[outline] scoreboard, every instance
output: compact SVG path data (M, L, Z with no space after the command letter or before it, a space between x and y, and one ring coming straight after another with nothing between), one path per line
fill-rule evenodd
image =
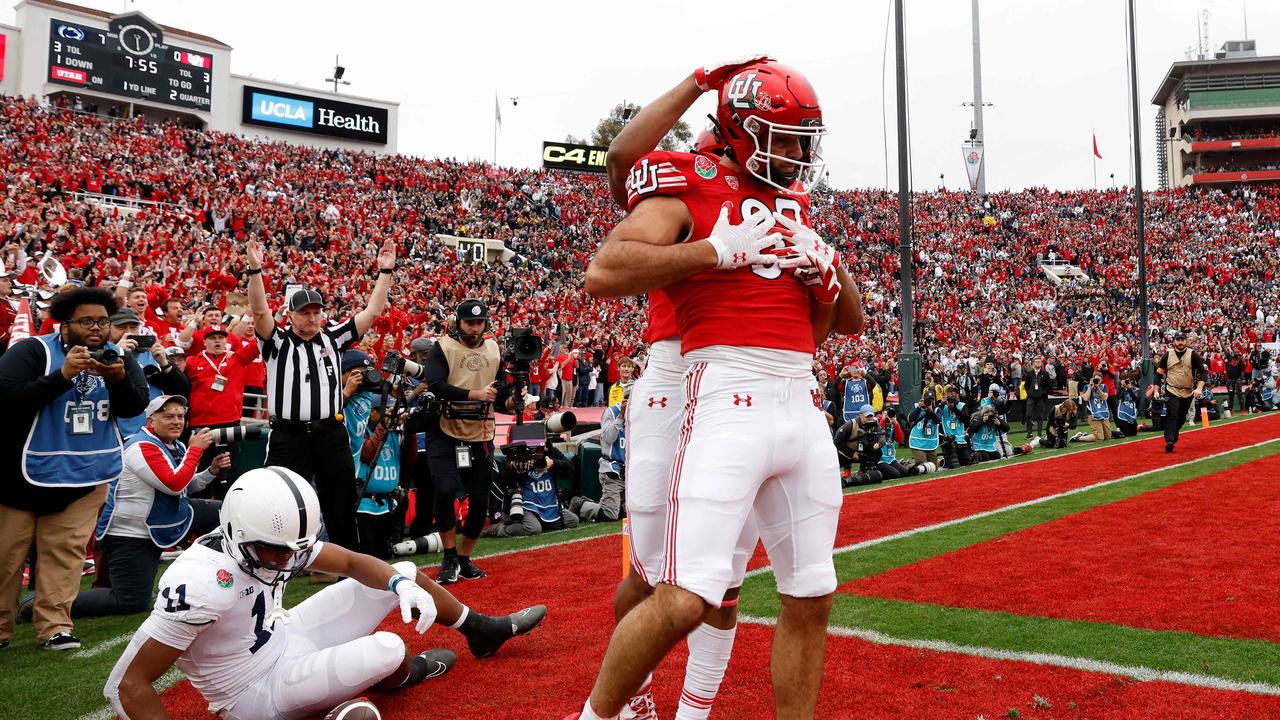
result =
M113 19L106 30L57 19L51 19L49 47L49 82L120 96L145 100L160 104L205 111L211 110L213 59L209 54L165 43L161 29L136 15Z

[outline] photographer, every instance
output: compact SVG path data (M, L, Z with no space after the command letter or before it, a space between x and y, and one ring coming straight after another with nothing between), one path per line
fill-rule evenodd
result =
M874 382L865 379L865 370L859 363L845 368L841 371L841 375L844 380L841 408L844 422L855 421L859 416L860 408L865 405L873 405L873 394Z
M885 478L878 468L885 454L884 449L887 443L892 448L893 442L887 439L883 430L877 420L874 408L869 404L863 404L859 410L856 419L845 424L837 433L837 443L853 450L849 456L851 466L856 462L858 470L847 475L843 483L844 487L879 483Z
M73 618L137 613L148 609L162 550L178 545L185 537L202 535L218 527L219 502L188 499L190 494L200 490L231 467L227 453L216 454L208 470L197 472L197 465L214 440L207 428L193 432L189 448L178 439L183 431L188 402L182 396L164 395L153 399L146 410L147 425L124 448L122 474L112 486L94 532L102 552L108 559L111 587L81 591L70 610Z
M973 464L973 459L967 434L967 430L970 420L968 405L960 399L959 388L949 385L946 391L946 400L939 413L942 420L943 441L943 451L948 469Z
M629 387L621 404L607 408L601 418L601 456L598 468L601 496L598 503L585 498L573 498L570 508L586 522L615 521L622 517L626 453L626 415L629 393Z
M908 417L909 433L908 445L918 466L924 466L929 462L936 469L938 457L939 438L943 424L942 420L936 411L936 393L930 389L926 391Z
M435 513L444 548L444 557L438 577L440 584L484 577L485 573L471 561L470 555L484 525L487 512L487 497L493 463L494 405L512 410L512 389L507 383L507 373L503 372L501 350L496 342L483 336L490 326L487 306L479 299L468 299L458 305L450 335L441 337L428 352L423 372L430 391L446 404L477 403L482 419L464 419L430 416L426 422L428 460L435 485ZM461 539L457 539L454 503L461 488L469 498L468 513L462 529Z
M121 355L107 341L111 316L119 307L108 290L79 288L55 296L50 307L51 317L61 325L58 332L15 343L0 359L0 403L5 409L0 455L7 470L0 472L0 633L0 647L13 636L14 610L21 587L22 569L34 540L38 565L33 623L37 638L45 648L58 650L79 648L68 613L79 588L86 548L97 513L107 494L107 484L120 475L122 445L116 418L135 416L144 410L148 401L146 380L137 362Z
M1090 432L1078 432L1070 440L1081 442L1105 441L1112 439L1112 430L1110 424L1111 414L1108 399L1107 389L1100 375L1095 374L1090 380L1089 385L1080 392L1080 399L1085 405L1089 414L1089 422Z
M1078 408L1075 400L1067 399L1057 405L1049 414L1046 430L1046 447L1052 449L1065 449L1069 441L1070 430L1076 419Z
M558 496L556 476L572 472L572 464L557 447L549 443L545 447L545 455L535 461L536 467L508 459L500 470L500 485L514 489L509 512L504 514L503 522L491 524L482 531L484 536L512 537L533 535L548 531L575 528L579 523L579 517L573 510L561 508ZM590 505L592 513L600 513L600 504L587 502L580 503L585 513Z
M388 417L388 410L383 404L386 379L374 369L372 357L359 350L346 350L341 363L343 386L343 421L348 434L350 449L355 467L358 492L357 521L361 552L383 559L391 557L391 544L400 539L391 523L397 516L394 512L400 501L399 490L401 450L401 431L393 426L399 419Z
M1185 424L1195 398L1202 394L1207 376L1207 371L1203 360L1199 353L1187 347L1187 335L1179 331L1174 337L1173 344L1157 362L1155 371L1164 379L1168 396L1168 411L1165 418L1164 433L1166 442L1165 453L1172 453L1178 440L1181 427ZM1254 373L1258 373L1258 366L1254 365Z
M895 424L889 413L885 413L879 424L883 438L880 457L876 469L880 474L883 480L891 480L904 477L913 471L897 459L897 452L895 438Z
M1002 436L1009 431L1009 425L994 404L983 404L972 414L969 427L971 441L976 462L984 462L1000 459L1006 456L1006 448Z
M1136 373L1129 373L1122 376L1120 383L1120 389L1116 413L1117 437L1129 437L1136 436L1139 431L1151 429L1151 425L1139 422L1138 410L1140 397L1136 386L1137 378Z
M125 356L138 363L147 379L149 398L153 399L162 395L188 396L191 391L191 384L183 374L175 368L154 335L141 335L141 319L131 308L123 308L112 314L109 340L121 350ZM135 417L119 418L118 422L123 439L127 441L147 424L147 416L141 413Z

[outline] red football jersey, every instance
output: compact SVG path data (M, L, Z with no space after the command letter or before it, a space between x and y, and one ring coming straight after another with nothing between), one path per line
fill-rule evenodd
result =
M674 306L662 290L656 290L648 293L648 322L643 337L644 341L650 345L659 341L678 337L679 333Z
M810 292L790 274L774 266L755 266L733 270L709 270L663 289L673 305L683 353L714 345L769 348L811 353L815 351L810 315ZM629 210L650 196L678 197L688 207L694 222L689 238L697 240L710 236L724 203L730 203L730 221L741 222L744 214L781 212L809 225L808 197L778 191L760 182L746 172L732 171L704 155L657 151L642 157L633 167L627 184Z

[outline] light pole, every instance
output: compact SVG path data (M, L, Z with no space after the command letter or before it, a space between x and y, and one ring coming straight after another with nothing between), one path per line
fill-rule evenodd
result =
M1138 270L1139 312L1141 335L1141 363L1143 387L1150 387L1154 378L1154 367L1150 357L1150 334L1146 275L1147 263L1145 244L1145 214L1142 177L1141 140L1137 74L1136 65L1136 18L1134 0L1127 0L1128 45L1130 78L1131 114L1133 125L1133 145L1134 159L1136 234L1138 254Z
M899 409L905 416L920 398L920 357L915 348L913 287L914 271L910 207L910 187L907 104L907 87L904 30L904 0L895 0L897 135L898 151L899 252L900 262L902 349L898 362L899 394Z
M335 55L335 65L330 78L326 78L325 81L333 83L333 92L337 95L339 85L349 86L351 83L342 79L345 73L345 67L340 64L339 56Z

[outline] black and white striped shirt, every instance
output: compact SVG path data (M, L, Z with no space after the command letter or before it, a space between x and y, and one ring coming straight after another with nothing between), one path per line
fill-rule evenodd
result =
M277 326L270 338L257 337L259 348L266 367L267 401L271 416L284 420L306 422L332 419L342 407L341 355L360 338L353 317L344 322L331 324L309 341L304 341L292 331Z

